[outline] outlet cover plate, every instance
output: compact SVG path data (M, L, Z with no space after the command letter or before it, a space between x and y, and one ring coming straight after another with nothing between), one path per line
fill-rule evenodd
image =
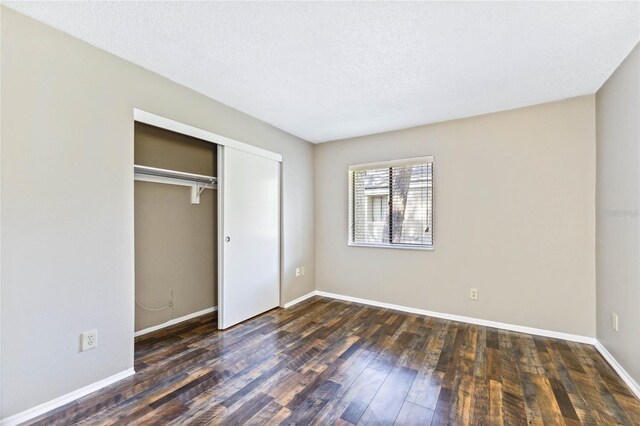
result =
M476 288L471 288L470 291L469 296L471 300L478 300L478 289Z
M81 334L81 350L82 352L96 348L98 343L98 333L97 329L93 329L95 330L90 330L85 332Z

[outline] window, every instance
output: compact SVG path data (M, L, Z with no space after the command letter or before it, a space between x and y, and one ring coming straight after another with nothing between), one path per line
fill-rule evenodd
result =
M385 220L388 209L388 195L372 195L368 197L370 204L370 211L371 213L370 218L371 222L380 222Z
M433 211L433 157L419 158L353 166L349 167L349 215L350 219L349 244L355 245L406 248L429 249L433 247L432 215Z

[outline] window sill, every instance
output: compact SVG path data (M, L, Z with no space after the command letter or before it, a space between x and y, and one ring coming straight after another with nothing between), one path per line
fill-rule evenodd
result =
M392 249L410 250L425 251L433 251L435 247L431 246L422 246L403 244L375 244L357 243L353 243L349 242L347 246L356 247L383 248Z

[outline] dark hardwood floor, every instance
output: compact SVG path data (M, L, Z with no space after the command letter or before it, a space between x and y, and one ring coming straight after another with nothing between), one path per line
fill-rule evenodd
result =
M232 424L408 424L424 425L457 424L640 425L640 402L592 346L460 323L334 300L315 297L287 310L277 309L223 332L217 330L214 316L209 315L142 337L135 343L135 375L32 421L37 424Z

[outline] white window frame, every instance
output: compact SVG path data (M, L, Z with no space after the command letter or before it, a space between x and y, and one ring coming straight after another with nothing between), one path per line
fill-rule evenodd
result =
M432 230L432 245L401 244L399 243L394 244L386 243L358 243L352 241L353 217L353 187L352 183L353 177L353 171L365 169L377 169L404 166L435 162L433 156L418 157L353 165L348 167L348 215L347 242L348 246L357 247L388 248L406 250L433 251L434 247L433 240L433 215L431 224ZM435 207L432 187L432 210ZM433 176L432 174L432 180L435 180Z

